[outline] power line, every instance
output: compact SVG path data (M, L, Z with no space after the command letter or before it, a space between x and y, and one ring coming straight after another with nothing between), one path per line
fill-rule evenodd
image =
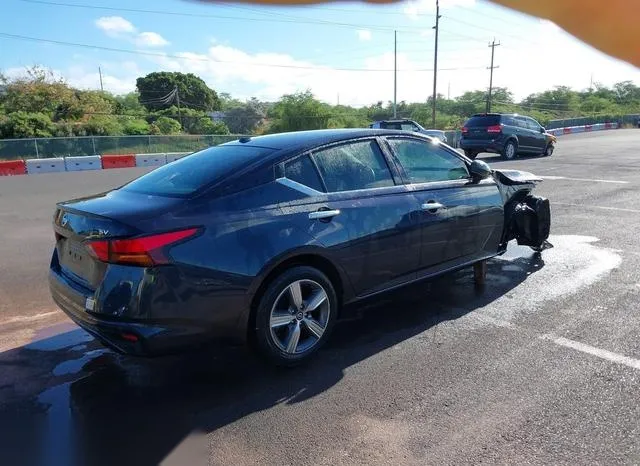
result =
M383 31L394 31L393 26L367 24L347 23L333 21L321 20L305 17L265 12L253 11L258 14L280 16L284 19L252 18L211 14L158 10L128 8L78 4L40 0L17 0L26 3L64 7L123 12L166 15L199 18L211 18L241 21L269 22L276 23L310 24L349 28L350 29L358 29L365 28ZM406 26L397 30L411 31L416 33L424 28Z
M0 32L0 37L12 39L49 43L59 45L100 50L138 55L154 56L164 58L172 58L182 60L191 60L252 66L278 68L311 70L326 71L346 71L369 72L389 72L393 69L355 68L332 67L328 65L312 66L242 62L216 59L207 57L187 57L179 55L125 49L87 44L63 41L18 35ZM454 67L443 69L449 71L475 69L483 68L478 66L468 66L466 67ZM418 68L414 69L401 70L407 72L428 72L434 70L430 68Z
M146 100L143 101L139 100L139 103L143 105L149 104L158 105L167 104L171 102L175 99L177 92L177 88L174 89L164 96L164 97Z

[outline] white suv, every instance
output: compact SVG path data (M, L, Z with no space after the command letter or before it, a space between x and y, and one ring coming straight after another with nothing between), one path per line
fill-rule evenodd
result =
M385 129L402 130L416 132L437 138L442 142L446 143L447 139L444 131L432 129L425 129L418 123L409 119L399 119L395 120L385 120L377 121L369 125L370 128L377 129Z

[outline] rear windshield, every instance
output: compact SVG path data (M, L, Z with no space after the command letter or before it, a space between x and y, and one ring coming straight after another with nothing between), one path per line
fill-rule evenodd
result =
M237 144L235 145L224 145L212 147L195 153L161 167L125 185L122 189L147 194L176 197L185 197L208 185L217 181L275 150L260 147Z
M500 115L488 115L486 116L476 116L472 117L465 123L464 127L484 127L496 125L500 124Z

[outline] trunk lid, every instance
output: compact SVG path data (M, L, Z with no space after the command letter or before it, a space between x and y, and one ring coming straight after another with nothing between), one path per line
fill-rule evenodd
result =
M91 290L95 290L101 282L108 265L95 258L87 244L88 241L105 238L128 237L144 233L136 226L137 221L164 213L181 200L157 196L115 190L110 192L59 203L54 214L53 225L55 233L59 272L71 280Z

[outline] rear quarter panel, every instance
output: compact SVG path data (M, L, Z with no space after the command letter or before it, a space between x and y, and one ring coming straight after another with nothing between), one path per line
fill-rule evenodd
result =
M208 201L195 202L190 207L168 219L156 219L157 223L171 220L171 225L201 225L205 228L199 237L171 249L171 256L181 276L172 278L183 286L181 293L190 296L191 302L205 312L226 312L228 308L237 316L236 325L239 332L243 332L246 326L252 300L261 283L273 269L286 260L297 255L308 254L320 255L335 263L328 250L308 232L302 230L291 222L291 216L283 213L280 202L293 200L299 195L274 182L270 182L235 194ZM176 294L173 301L180 299Z

